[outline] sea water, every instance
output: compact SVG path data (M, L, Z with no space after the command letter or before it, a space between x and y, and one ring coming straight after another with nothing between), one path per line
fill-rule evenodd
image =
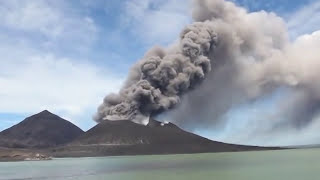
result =
M0 163L0 180L75 180L141 180L147 179L156 180L161 179L172 180L178 179L185 180L253 180L316 180L320 179L320 149L303 149L298 150L290 150L270 151L248 152L220 153L194 154L186 155L163 155L141 156L104 157L94 158L68 158L54 159L50 161L10 162L4 162Z

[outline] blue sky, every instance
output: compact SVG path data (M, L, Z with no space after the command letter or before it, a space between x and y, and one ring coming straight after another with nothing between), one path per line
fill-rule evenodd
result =
M291 14L292 12L300 10L300 8L315 1L313 0L262 0L258 1L248 0L233 0L233 1L251 11L261 11L259 10L271 11L275 12L278 14Z
M20 121L25 117L46 109L67 119L86 130L95 124L91 118L103 98L107 94L118 90L125 78L130 66L140 58L148 48L154 45L167 45L176 40L181 29L191 21L190 3L184 0L98 0L94 1L86 0L30 0L26 1L10 0L0 1L0 55L1 59L0 70L0 130L7 128ZM292 40L301 34L310 33L320 28L320 1L310 0L263 0L259 1L247 0L233 0L238 4L245 7L250 11L272 11L283 17L287 23Z

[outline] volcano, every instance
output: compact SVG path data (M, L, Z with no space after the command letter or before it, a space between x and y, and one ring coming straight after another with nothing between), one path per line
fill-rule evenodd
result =
M130 155L162 154L177 154L194 153L217 152L247 151L252 150L263 150L274 149L272 148L267 148L251 146L236 145L213 141L189 132L183 130L171 123L165 124L154 120L150 120L148 125L137 124L133 122L124 120L112 121L105 120L89 130L71 143L61 148L54 149L55 154L54 156L62 157L69 156L97 156Z
M70 122L61 118L58 116L46 110L32 116L28 117L24 120L18 124L1 132L0 133L0 147L13 148L47 148L65 144L70 142L84 133L82 130Z
M40 149L46 154L55 157L76 157L99 156L128 155L166 154L204 153L205 152L221 152L242 151L261 150L276 149L274 148L269 148L250 146L236 145L213 141L189 132L183 130L171 123L165 124L151 119L147 125L142 125L126 120L111 121L105 120L95 126L86 132L84 132L78 127L56 115L46 110L27 118L18 124L10 128L5 130L0 133L0 147L6 148L31 149L31 153Z

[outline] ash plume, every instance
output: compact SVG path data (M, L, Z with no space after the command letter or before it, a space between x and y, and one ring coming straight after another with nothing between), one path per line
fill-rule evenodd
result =
M211 63L208 57L209 52L213 51L217 38L214 28L209 23L201 22L197 22L188 26L182 31L179 43L176 47L167 50L159 47L153 48L133 67L125 85L121 90L119 94L111 94L106 97L102 105L98 108L98 112L94 119L98 122L105 120L131 120L142 124L148 121L150 116L158 114L162 112L173 108L176 104L180 102L180 96L196 86L205 78L207 73L211 71Z
M294 41L290 41L286 24L283 19L274 14L263 11L250 13L231 2L223 0L194 0L192 14L194 22L182 31L179 43L169 48L154 47L132 69L126 83L119 93L108 95L98 110L95 120L99 122L105 119L114 120L126 119L142 121L156 115L165 114L166 119L192 131L199 129L211 128L219 124L223 129L230 121L227 116L232 110L274 96L280 91L283 92L280 100L272 102L272 110L265 113L263 108L257 116L250 121L250 125L238 132L248 136L252 133L263 133L290 131L297 132L301 129L306 128L318 121L320 109L320 83L318 79L320 66L320 31L298 37Z
M259 112L249 119L244 120L249 122L228 138L221 140L239 143L247 142L254 137L259 135L272 137L268 140L280 144L284 141L276 141L280 136L273 137L269 134L278 133L287 136L291 133L292 137L298 137L284 143L294 144L301 138L297 135L319 121L320 103L320 83L318 79L320 66L320 31L298 37L292 42L290 41L286 25L283 19L274 14L263 11L249 13L243 8L237 6L233 3L222 0L194 0L193 18L195 22L210 22L218 37L218 41L214 51L210 51L208 58L216 60L205 82L198 88L184 96L180 105L165 115L172 121L190 130L203 129L215 127L225 128L241 122L235 122L226 117L235 109L249 106ZM266 98L272 99L280 90L282 95L275 101L271 101L271 110L267 110L265 106L255 107L251 104L262 101ZM319 143L319 137L315 142L309 141L304 143ZM239 137L236 142L235 137Z

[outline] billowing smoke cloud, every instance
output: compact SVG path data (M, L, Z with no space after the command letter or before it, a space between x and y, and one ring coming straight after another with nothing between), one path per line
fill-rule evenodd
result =
M318 118L320 110L320 83L318 79L320 66L320 31L299 37L293 42L289 41L288 34L285 22L273 13L261 12L248 13L245 9L238 7L232 3L221 0L199 0L194 2L193 17L195 22L210 22L218 36L218 40L215 50L210 52L209 59L214 59L215 63L205 82L198 88L184 96L180 105L174 111L167 113L166 117L192 131L202 129L215 127L226 128L230 122L237 123L227 118L233 110L251 104L250 108L261 112L250 118L250 123L246 124L237 135L233 135L231 139L246 134L248 139L241 139L237 142L243 143L254 136L290 131L296 133L314 123ZM265 106L257 107L251 106L258 101L265 101L266 97L270 99L279 94L281 90L281 97L276 101L271 102L272 110L264 110ZM276 142L275 138L268 141ZM252 134L247 134L250 130Z
M190 25L184 29L181 35L179 44L175 47L167 50L157 47L150 50L145 56L133 69L125 85L119 94L111 94L106 97L103 104L99 107L98 112L95 118L96 121L107 120L131 120L140 123L148 122L150 116L158 114L162 112L174 108L180 101L180 96L200 83L211 69L211 63L208 57L209 52L213 51L217 40L217 37L213 27L208 23L198 22Z
M317 119L320 111L320 82L318 78L320 66L320 31L312 34L299 37L294 42L290 42L285 22L275 14L262 11L250 13L230 2L222 0L194 0L193 16L194 22L182 31L179 43L165 49L157 47L152 49L133 68L124 87L119 94L113 94L106 97L95 118L98 122L104 119L114 120L125 119L142 121L150 116L154 116L164 112L166 118L190 130L228 123L226 116L236 108L260 101L266 97L271 97L281 91L283 96L280 100L273 102L271 112L263 112L256 117L264 128L251 127L262 133L267 133L290 128L299 129L306 127Z

